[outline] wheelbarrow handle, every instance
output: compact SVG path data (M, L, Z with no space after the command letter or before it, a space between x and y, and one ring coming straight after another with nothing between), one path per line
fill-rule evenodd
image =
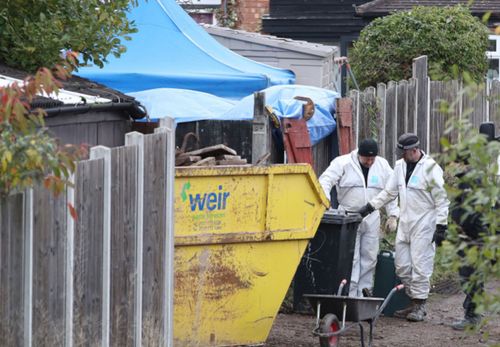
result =
M343 279L340 284L338 289L337 294L338 296L342 296L342 291L344 287L347 283L347 280L345 279Z
M385 299L382 304L376 312L372 320L374 322L376 321L391 299L392 297L396 292L401 290L404 289L404 285L402 284L400 284L391 289L391 290Z

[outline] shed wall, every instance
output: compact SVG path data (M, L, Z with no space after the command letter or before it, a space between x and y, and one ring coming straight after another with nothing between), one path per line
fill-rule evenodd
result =
M101 145L109 147L115 147L124 145L125 134L131 130L131 121L121 113L115 112L90 112L82 114L63 114L45 118L45 122L51 134L65 144L87 144L91 146Z
M298 52L284 48L270 46L258 43L251 42L219 35L209 30L212 36L221 44L239 54L245 57L265 64L280 68L292 70L296 76L296 84L309 85L329 89L334 89L335 71L333 61L334 56L339 56L338 50L332 50L332 54L325 56ZM308 48L304 46L304 51Z

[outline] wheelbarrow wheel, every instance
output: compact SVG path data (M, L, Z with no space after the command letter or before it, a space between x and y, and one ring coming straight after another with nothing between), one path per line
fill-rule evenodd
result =
M320 333L329 333L336 332L340 330L340 324L338 319L336 315L332 314L326 314L323 318L320 323ZM334 347L338 346L340 335L334 335L336 336L324 337L319 338L321 347Z

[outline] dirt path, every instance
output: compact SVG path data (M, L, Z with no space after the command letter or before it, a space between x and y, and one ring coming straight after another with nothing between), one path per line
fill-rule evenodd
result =
M462 346L467 347L500 345L500 316L492 316L487 324L490 335L487 344L481 333L472 334L453 330L449 325L463 315L462 304L464 294L443 295L439 294L431 294L427 306L427 321L419 323L412 323L399 319L387 317L382 317L376 322L373 347L393 346L416 347L448 347ZM315 317L311 316L294 314L279 314L275 321L271 332L265 346L318 347L320 342L311 333L315 323ZM348 332L340 338L341 347L349 347L360 346L359 329ZM368 331L368 324L364 330Z

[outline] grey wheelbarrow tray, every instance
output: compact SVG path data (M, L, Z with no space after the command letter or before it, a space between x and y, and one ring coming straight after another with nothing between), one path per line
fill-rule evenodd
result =
M370 326L368 346L372 347L373 337L373 327L376 321L396 291L403 289L404 285L398 285L391 290L385 299L376 297L352 297L339 295L347 281L344 280L340 286L337 295L309 294L304 295L308 300L316 313L316 326L312 333L319 337L321 346L337 346L339 336L354 327L359 326L360 334L361 346L365 347L364 330L363 325L360 323L365 320ZM337 331L325 331L324 323L328 321L327 325L329 326L330 322L339 324L339 319L341 319L341 325ZM333 336L338 336L333 342L328 342ZM347 321L355 323L345 325Z

